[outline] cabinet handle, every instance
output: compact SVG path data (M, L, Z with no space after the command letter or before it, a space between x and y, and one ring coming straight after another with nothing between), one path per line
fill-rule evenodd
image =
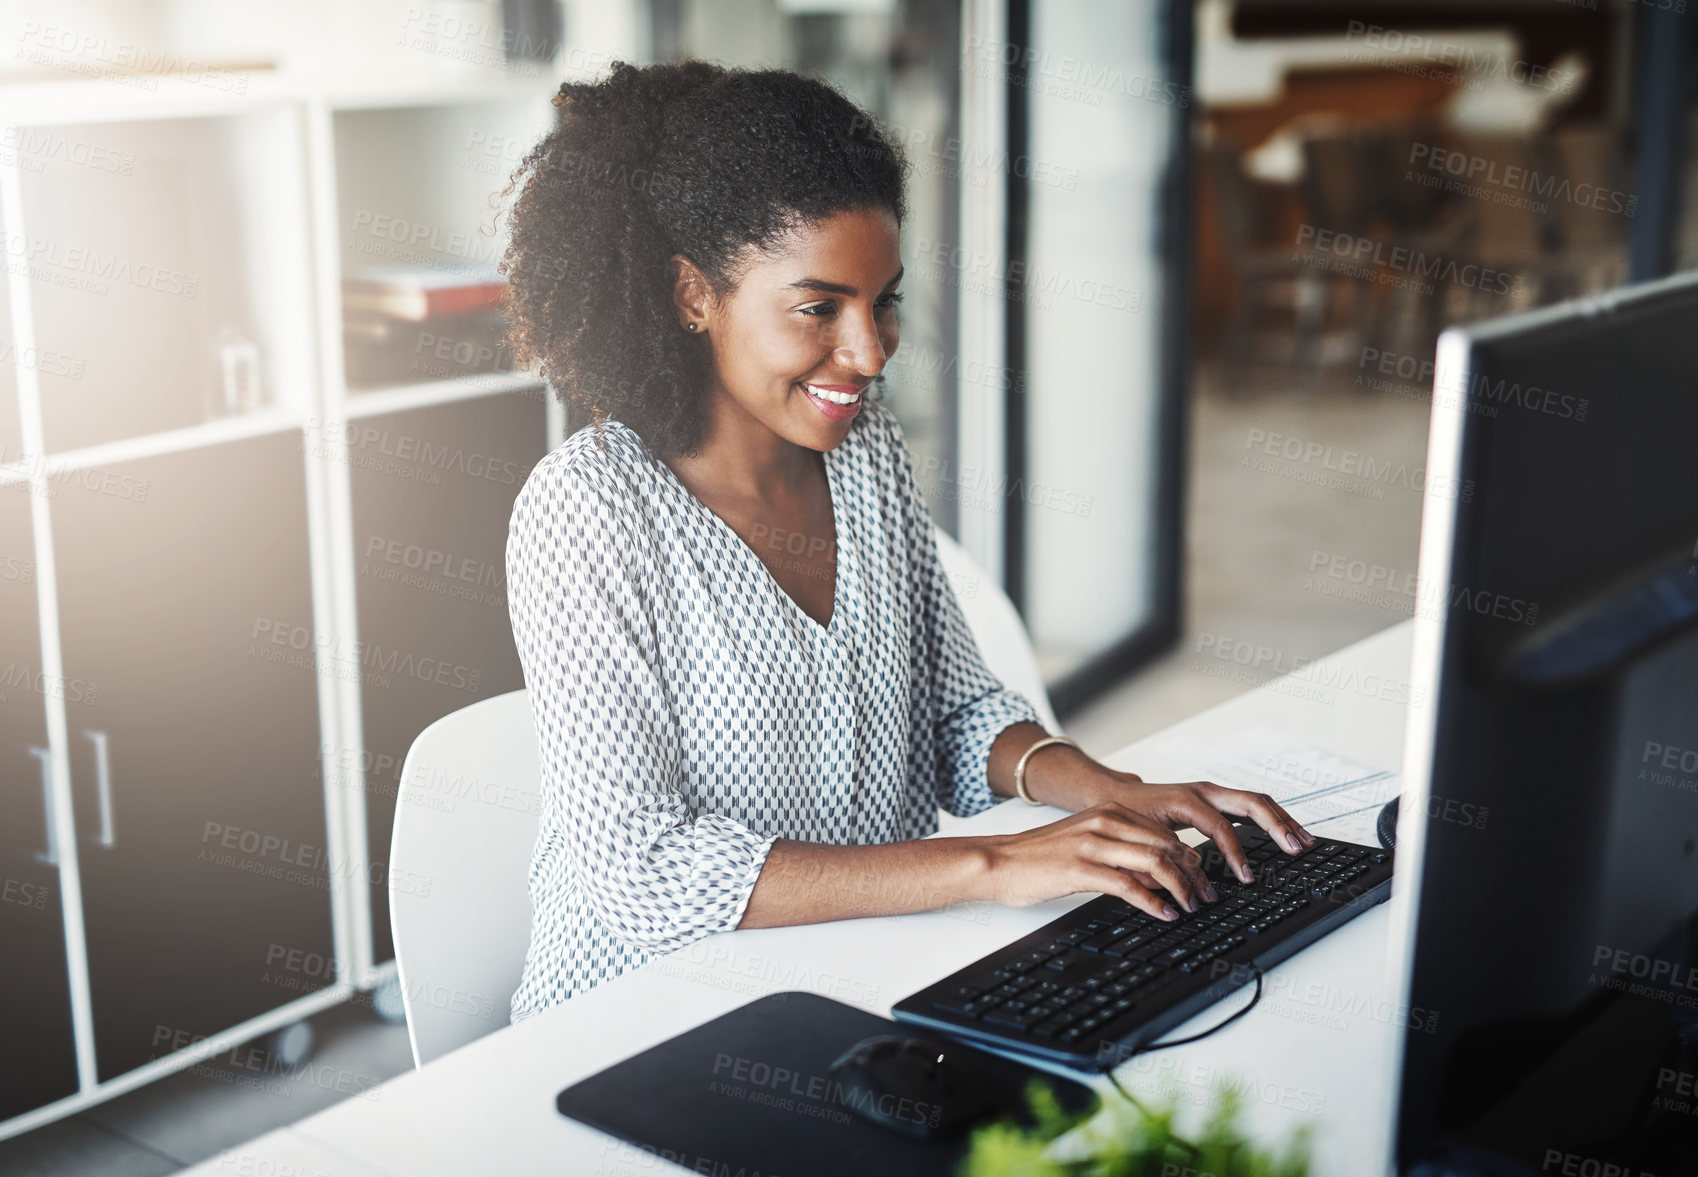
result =
M85 730L84 735L93 743L96 761L97 789L100 823L100 830L97 841L100 846L109 848L115 845L107 732Z
M46 836L46 851L35 853L38 860L50 866L59 866L56 815L52 784L50 754L47 748L30 747L27 752L40 760Z

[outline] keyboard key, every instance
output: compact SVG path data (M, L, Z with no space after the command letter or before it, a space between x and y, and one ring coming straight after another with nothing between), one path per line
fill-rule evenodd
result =
M1106 1041L1116 1041L1135 1028L1146 1015L1145 1010L1137 1006L1111 1014L1093 1029L1095 1036Z
M1154 958L1153 963L1167 967L1171 967L1188 958L1192 955L1192 950L1188 946L1181 945L1170 949Z
M1089 955L1077 949L1071 949L1053 957L1046 961L1044 966L1046 970L1054 970L1058 972L1063 972L1082 962L1092 959Z
M1001 1004L1002 999L991 997L979 997L974 999L964 1000L956 998L941 999L933 1002L933 1008L940 1012L970 1019L977 1019L987 1010L995 1008Z
M1069 1016L1076 1021L1087 1017L1095 1013L1101 1004L1086 999L1076 1002L1063 1010L1061 1014Z
M1104 956L1122 959L1132 956L1140 949L1149 945L1155 937L1148 933L1139 933L1121 937L1102 950Z
M1006 1027L1023 1031L1040 1021L1045 1020L1045 1016L1029 1009L1013 1010L1004 1008L992 1011L984 1015L981 1020L986 1024Z

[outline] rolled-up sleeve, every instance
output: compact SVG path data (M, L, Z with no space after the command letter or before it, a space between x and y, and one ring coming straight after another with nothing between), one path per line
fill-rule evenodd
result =
M570 867L594 916L618 938L660 954L737 925L774 840L720 814L693 815L677 785L682 763L681 731L660 660L660 624L644 586L657 571L654 543L641 535L629 509L620 509L617 485L602 471L545 460L514 502L506 554L510 615L539 741L544 800L565 840Z
M1040 717L1026 697L1005 687L987 668L942 564L930 514L919 489L905 443L893 416L889 419L907 530L914 626L915 679L927 698L915 703L934 724L935 764L933 768L938 804L953 816L968 817L1003 801L989 789L987 773L989 749L999 734L1018 722L1042 723Z

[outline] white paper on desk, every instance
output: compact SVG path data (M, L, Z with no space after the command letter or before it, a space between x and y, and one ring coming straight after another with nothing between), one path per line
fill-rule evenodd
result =
M1176 736L1159 742L1159 761L1183 770L1191 780L1208 780L1232 788L1267 793L1316 836L1377 846L1376 822L1380 808L1400 792L1399 773L1369 765L1308 742L1265 727L1253 727L1219 738Z

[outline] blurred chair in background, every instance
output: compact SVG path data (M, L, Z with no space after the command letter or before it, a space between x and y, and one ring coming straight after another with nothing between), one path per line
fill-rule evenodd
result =
M1555 174L1568 185L1561 200L1553 202L1551 215L1557 220L1560 254L1548 277L1550 286L1540 294L1542 303L1610 288L1628 281L1629 223L1637 210L1638 196L1626 191L1629 170L1620 130L1603 124L1576 124L1558 128L1547 138L1546 147Z
M1332 319L1334 290L1341 280L1350 286L1352 350L1366 343L1408 355L1429 353L1443 327L1609 288L1626 280L1627 228L1638 201L1623 189L1628 172L1619 134L1604 125L1572 125L1545 131L1462 130L1432 118L1359 125L1330 113L1294 119L1249 156L1218 138L1203 146L1235 286L1224 346L1228 374L1238 373L1254 351L1254 332L1276 282L1293 290L1295 365L1316 369ZM1277 240L1270 211L1279 204L1275 186L1254 181L1247 163L1272 154L1277 143L1303 227L1292 244Z
M1203 143L1201 150L1213 187L1232 280L1231 302L1222 343L1228 384L1237 379L1253 356L1256 331L1265 308L1289 305L1295 318L1294 362L1313 366L1319 362L1321 337L1327 323L1330 286L1341 280L1358 287L1361 280L1333 270L1342 259L1311 246L1312 234L1282 235L1271 213L1276 200L1247 175L1241 149L1217 137Z

